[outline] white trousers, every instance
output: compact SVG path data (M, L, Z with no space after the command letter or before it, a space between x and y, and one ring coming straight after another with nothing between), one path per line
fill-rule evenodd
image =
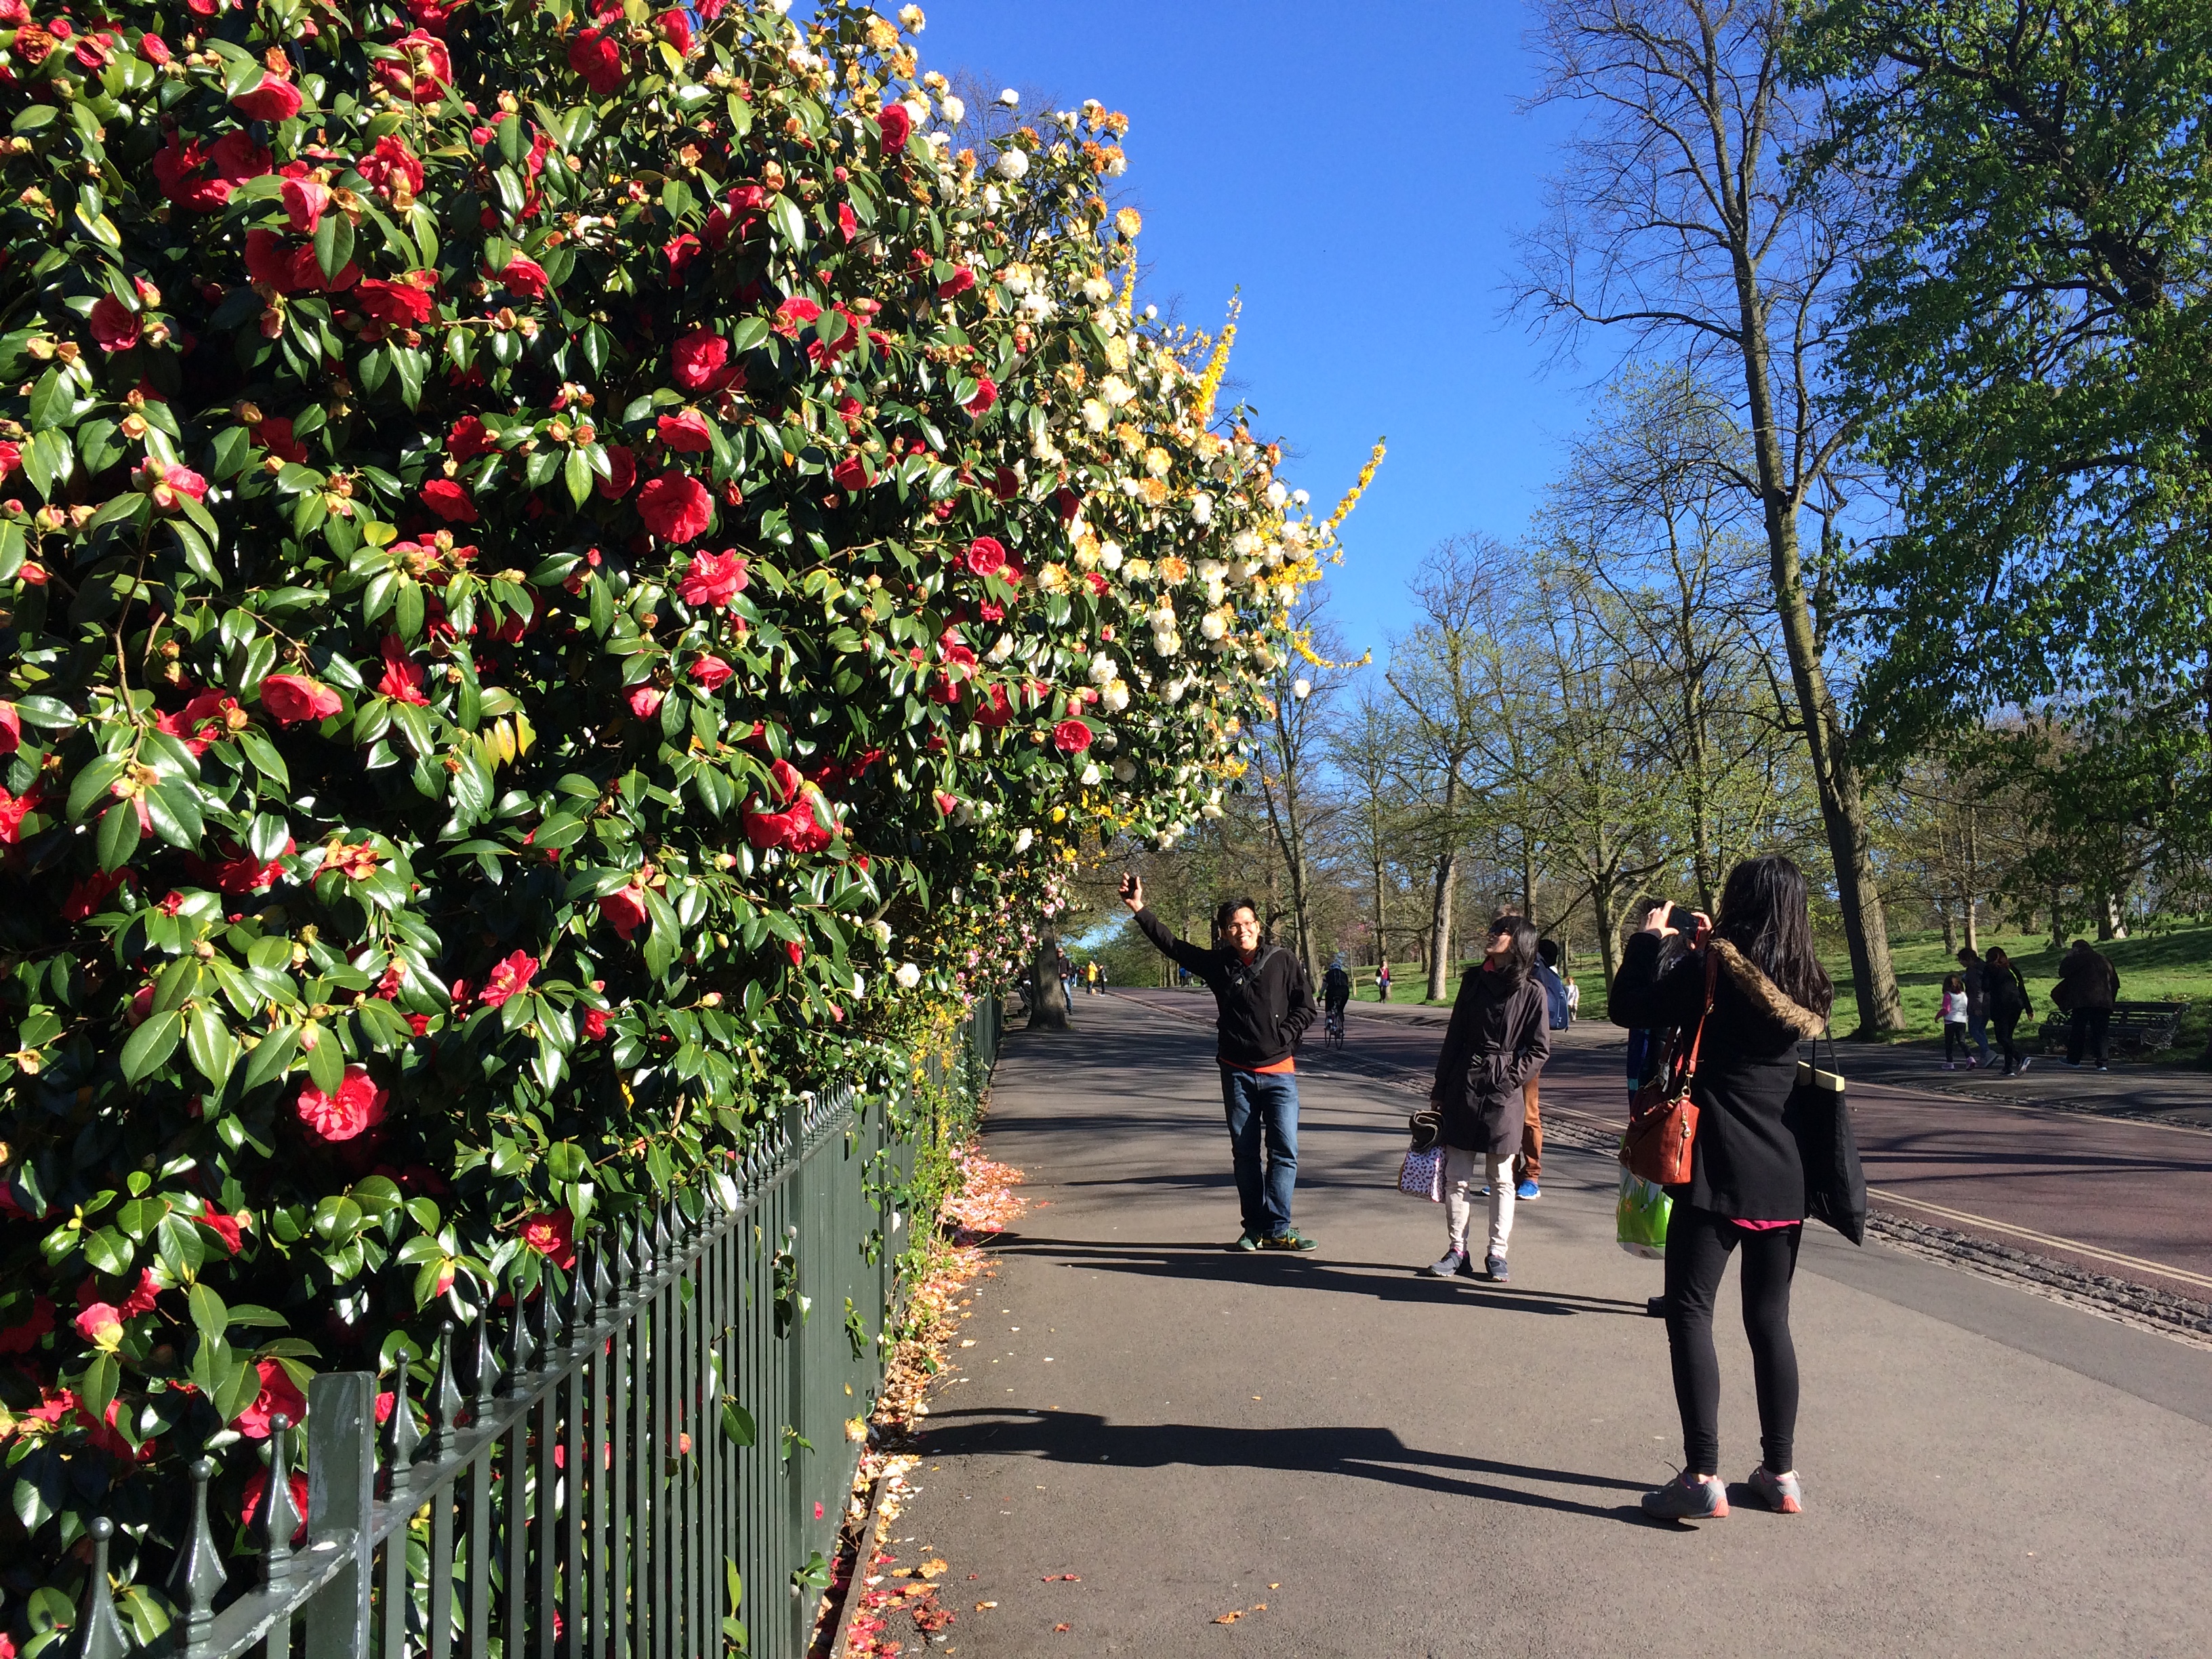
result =
M1464 1252L1474 1208L1473 1197L1479 1167L1490 1188L1488 1255L1506 1257L1516 1204L1511 1154L1495 1155L1447 1147L1444 1172L1446 1214L1450 1249Z

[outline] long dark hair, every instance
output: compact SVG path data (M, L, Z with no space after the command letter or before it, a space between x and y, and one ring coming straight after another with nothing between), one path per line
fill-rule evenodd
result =
M1486 933L1486 941L1504 933L1510 936L1511 945L1498 971L1516 988L1529 979L1539 937L1535 927L1520 915L1507 914L1494 918ZM1478 972L1487 963L1479 964Z
M1807 882L1802 870L1785 855L1768 854L1738 862L1726 879L1714 936L1728 941L1766 975L1789 999L1813 1013L1826 1017L1832 1009L1834 994L1832 982L1815 956L1810 924Z

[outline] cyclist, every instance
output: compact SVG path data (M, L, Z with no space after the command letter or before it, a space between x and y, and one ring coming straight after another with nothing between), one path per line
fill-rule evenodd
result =
M1352 981L1340 954L1334 958L1322 981L1322 999L1326 1019L1325 1030L1330 1037L1340 1041L1344 1034L1344 1012L1352 994Z

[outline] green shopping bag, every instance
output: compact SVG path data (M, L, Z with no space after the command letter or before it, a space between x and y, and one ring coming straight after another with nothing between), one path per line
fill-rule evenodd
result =
M1663 1188L1635 1175L1624 1165L1621 1170L1616 1214L1618 1243L1630 1255L1649 1259L1664 1259L1666 1237L1671 1211L1671 1200Z

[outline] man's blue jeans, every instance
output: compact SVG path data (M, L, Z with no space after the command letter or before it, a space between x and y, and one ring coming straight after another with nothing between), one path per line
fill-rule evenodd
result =
M1980 1063L1987 1065L1992 1057L1988 1032L1988 1017L1986 1012L1973 1012L1970 1011L1968 1024L1968 1042L1978 1046Z
M1255 1238L1278 1237L1290 1231L1297 1164L1297 1097L1294 1073L1261 1074L1222 1067L1223 1096L1245 1233Z

